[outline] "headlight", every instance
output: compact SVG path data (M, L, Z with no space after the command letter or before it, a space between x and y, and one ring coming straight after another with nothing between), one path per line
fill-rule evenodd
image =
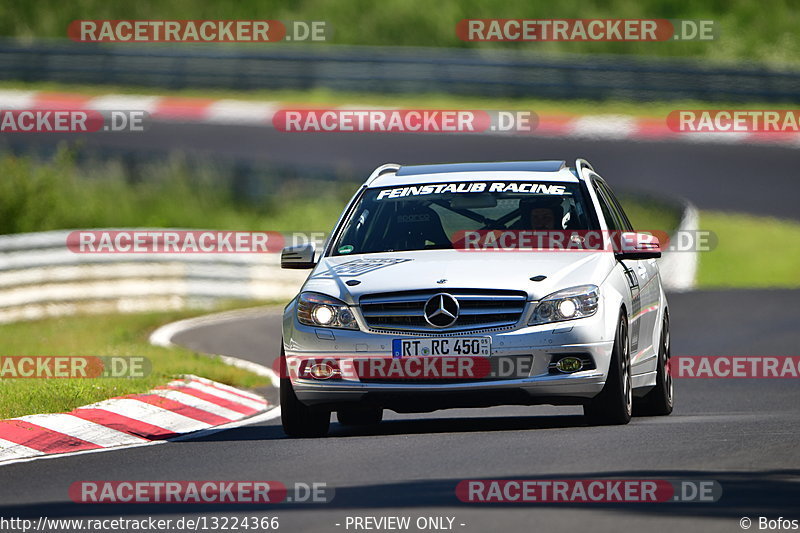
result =
M595 285L583 285L555 292L541 299L537 305L530 320L528 325L535 325L568 320L587 317L595 314L598 306L599 288Z
M300 323L310 326L351 329L359 329L354 316L350 308L342 301L322 294L310 292L303 292L298 299L297 317Z

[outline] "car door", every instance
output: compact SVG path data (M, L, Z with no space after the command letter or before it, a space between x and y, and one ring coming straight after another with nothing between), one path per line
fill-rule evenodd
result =
M655 369L655 360L658 348L657 335L661 293L660 288L658 267L655 259L646 259L642 260L622 260L631 279L635 277L638 285L638 302L631 318L636 323L637 337L636 347L632 344L632 365L643 365L635 370L650 371ZM604 181L598 179L597 186L599 193L607 203L617 225L624 231L635 231L615 195Z
M634 367L638 361L637 356L640 350L641 314L641 287L644 283L643 272L639 267L638 261L626 260L620 260L631 294L631 307L628 311L630 350L631 354L631 366L632 374L640 370L642 366ZM592 178L592 184L609 231L613 234L626 230L624 223L620 215L616 210L601 185L602 181L598 177Z

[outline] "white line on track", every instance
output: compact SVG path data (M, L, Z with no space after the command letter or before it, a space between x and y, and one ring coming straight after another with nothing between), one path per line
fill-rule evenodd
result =
M277 309L266 309L262 307L228 311L177 321L165 325L152 332L149 338L150 343L157 346L168 347L174 346L172 339L180 333L201 327L219 324L236 320L277 313ZM278 374L268 367L257 363L225 355L216 355L220 360L228 365L244 369L261 376L270 378L274 386L278 385L279 379Z

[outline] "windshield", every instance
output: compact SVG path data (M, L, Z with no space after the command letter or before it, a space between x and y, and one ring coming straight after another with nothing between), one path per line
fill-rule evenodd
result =
M344 255L386 252L453 248L453 241L457 239L459 232L487 230L585 230L596 229L582 188L576 183L519 181L488 181L484 182L436 183L367 190L353 210L332 249L332 255Z

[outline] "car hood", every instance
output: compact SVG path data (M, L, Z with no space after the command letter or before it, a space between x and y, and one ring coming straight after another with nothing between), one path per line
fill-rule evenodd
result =
M393 252L321 258L301 290L317 292L333 296L349 304L356 304L361 295L367 294L426 289L440 290L473 288L523 290L527 292L529 299L537 300L557 290L590 283L600 285L615 265L613 253L603 251L467 252L452 250L427 250L407 252ZM535 276L546 276L542 281L531 281Z

